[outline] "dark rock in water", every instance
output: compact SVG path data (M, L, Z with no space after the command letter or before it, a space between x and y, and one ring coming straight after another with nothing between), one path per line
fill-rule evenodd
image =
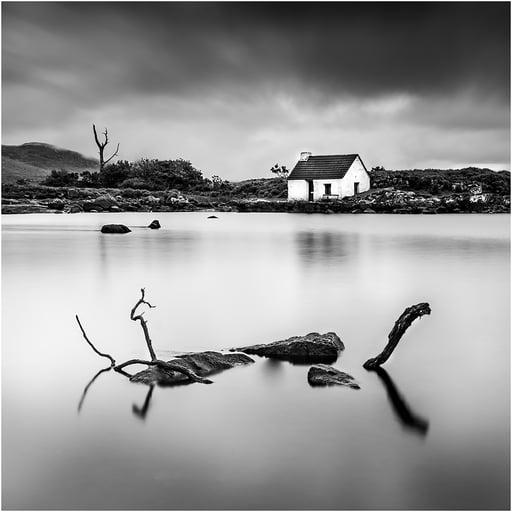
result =
M107 224L109 225L104 225L101 229L102 234L103 233L112 234L122 234L131 232L131 231L127 226L120 224Z
M151 229L160 229L161 227L161 226L158 220L153 220L148 227Z
M355 389L360 389L360 387L354 379L353 377L343 372L325 364L318 364L310 368L308 372L308 381L311 386L321 386L340 385L349 387Z
M297 336L267 344L249 346L233 349L231 350L272 358L288 360L294 362L312 363L317 362L334 362L337 358L340 351L345 349L343 343L335 333L331 332L323 334L315 333L310 333L304 336Z
M225 354L218 352L211 351L201 352L179 356L168 362L173 363L178 363L202 377L223 371L238 366L253 363L253 359L246 355L233 353ZM147 369L139 372L130 378L131 381L146 384L172 385L183 384L187 384L192 382L186 375L174 371L168 372L156 366L152 366Z
M217 219L218 217L214 215L210 215L212 216L209 216L206 218L211 219Z

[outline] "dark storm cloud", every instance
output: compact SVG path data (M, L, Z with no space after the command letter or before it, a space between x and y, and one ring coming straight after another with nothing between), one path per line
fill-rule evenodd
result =
M203 89L228 84L241 87L279 83L300 84L329 95L352 94L360 96L401 91L432 94L444 94L458 88L474 87L483 92L507 96L509 71L509 24L502 22L508 17L509 5L504 3L395 3L293 3L214 3L93 3L60 4L4 3L4 81L17 83L29 80L40 83L48 71L71 73L90 83L93 89L109 94L112 86L120 89L116 92L132 91L165 92L187 89Z
M93 154L95 149L89 134L91 121L108 126L121 142L122 158L184 156L206 171L228 177L247 177L265 174L269 159L292 165L296 153L305 148L317 153L362 152L368 163L399 167L497 162L500 166L510 158L509 138L510 4L493 2L421 3L304 3L264 3L70 2L48 3L4 2L2 16L3 125L4 143L20 143L30 139L46 141Z

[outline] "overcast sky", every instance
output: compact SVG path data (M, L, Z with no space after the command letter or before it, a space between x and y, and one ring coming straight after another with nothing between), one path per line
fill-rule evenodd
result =
M96 156L91 124L108 127L112 142L120 142L120 159L185 157L208 176L216 174L228 179L270 176L269 169L275 162L292 168L301 150L318 154L360 153L368 168L380 164L389 169L483 165L499 169L510 169L510 4L506 3L242 3L2 3L2 144L42 141Z

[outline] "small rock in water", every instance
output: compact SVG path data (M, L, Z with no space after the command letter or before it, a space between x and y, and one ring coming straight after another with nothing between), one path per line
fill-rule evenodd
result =
M131 232L131 231L127 226L120 224L107 224L109 225L104 225L101 229L102 234L103 233L110 234L122 234Z
M212 216L209 216L206 218L211 219L217 219L218 217L214 215L210 215Z
M360 387L351 375L324 364L318 364L310 368L308 372L308 381L311 386L324 386L339 385L349 387L353 389L360 389Z
M148 227L151 229L160 229L161 227L161 226L158 220L153 220Z

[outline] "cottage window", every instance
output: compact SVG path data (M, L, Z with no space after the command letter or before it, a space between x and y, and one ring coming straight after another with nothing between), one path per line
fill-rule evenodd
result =
M324 184L325 191L324 194L327 195L331 195L331 184Z

